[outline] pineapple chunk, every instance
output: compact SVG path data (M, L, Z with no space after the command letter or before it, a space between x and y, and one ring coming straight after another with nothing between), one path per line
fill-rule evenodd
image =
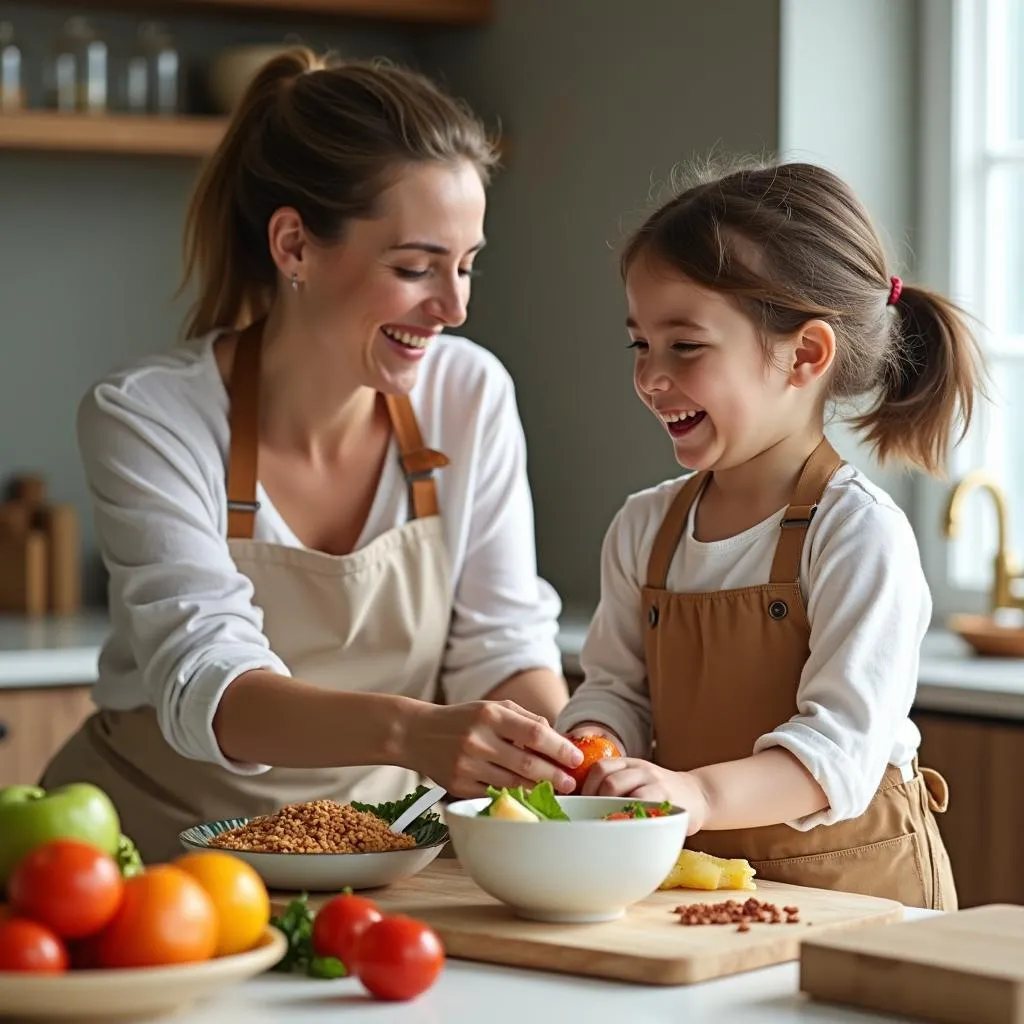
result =
M707 890L755 890L756 886L753 880L755 872L746 859L727 859L715 857L705 853L683 848L669 874L658 888L662 889L683 888Z
M539 822L538 816L509 794L504 793L495 800L490 809L490 818L530 822Z

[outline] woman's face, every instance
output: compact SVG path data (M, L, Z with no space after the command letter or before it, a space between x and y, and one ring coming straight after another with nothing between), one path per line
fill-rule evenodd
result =
M295 269L299 283L297 290L285 286L285 299L301 322L302 334L315 346L327 372L333 368L359 384L387 393L407 393L416 384L418 365L441 330L460 326L466 319L473 262L484 243L485 190L477 170L468 162L412 165L381 195L375 217L348 222L341 241L325 247L306 236Z

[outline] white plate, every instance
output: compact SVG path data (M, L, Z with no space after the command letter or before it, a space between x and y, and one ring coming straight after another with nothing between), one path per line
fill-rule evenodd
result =
M433 844L385 852L336 854L326 853L267 853L228 849L210 845L211 838L227 830L244 825L249 819L228 819L196 825L179 833L179 841L189 851L216 849L231 853L252 866L270 889L305 891L339 891L347 886L355 890L386 886L419 873L435 859L447 843L448 838Z
M71 970L58 976L24 972L0 972L0 1018L60 1020L109 1024L119 1018L136 1020L178 1012L228 986L253 977L273 967L287 951L287 941L280 931L268 926L258 945L248 952L191 964L102 970Z

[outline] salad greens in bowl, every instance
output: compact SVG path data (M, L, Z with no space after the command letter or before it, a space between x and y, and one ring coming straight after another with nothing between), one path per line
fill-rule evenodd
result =
M487 797L453 802L445 809L454 850L464 869L484 891L507 905L520 917L548 922L587 923L620 918L631 905L655 892L673 867L687 839L688 812L671 804L610 797L557 795L547 781L530 788L491 789Z

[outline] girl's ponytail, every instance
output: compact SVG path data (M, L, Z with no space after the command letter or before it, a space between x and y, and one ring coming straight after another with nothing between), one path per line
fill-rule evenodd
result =
M893 307L896 322L890 358L885 361L877 399L871 408L853 421L875 450L880 461L895 459L908 461L931 473L942 473L954 425L959 421L961 440L971 421L976 395L983 395L984 365L980 349L962 311L942 295L923 287L904 285Z

